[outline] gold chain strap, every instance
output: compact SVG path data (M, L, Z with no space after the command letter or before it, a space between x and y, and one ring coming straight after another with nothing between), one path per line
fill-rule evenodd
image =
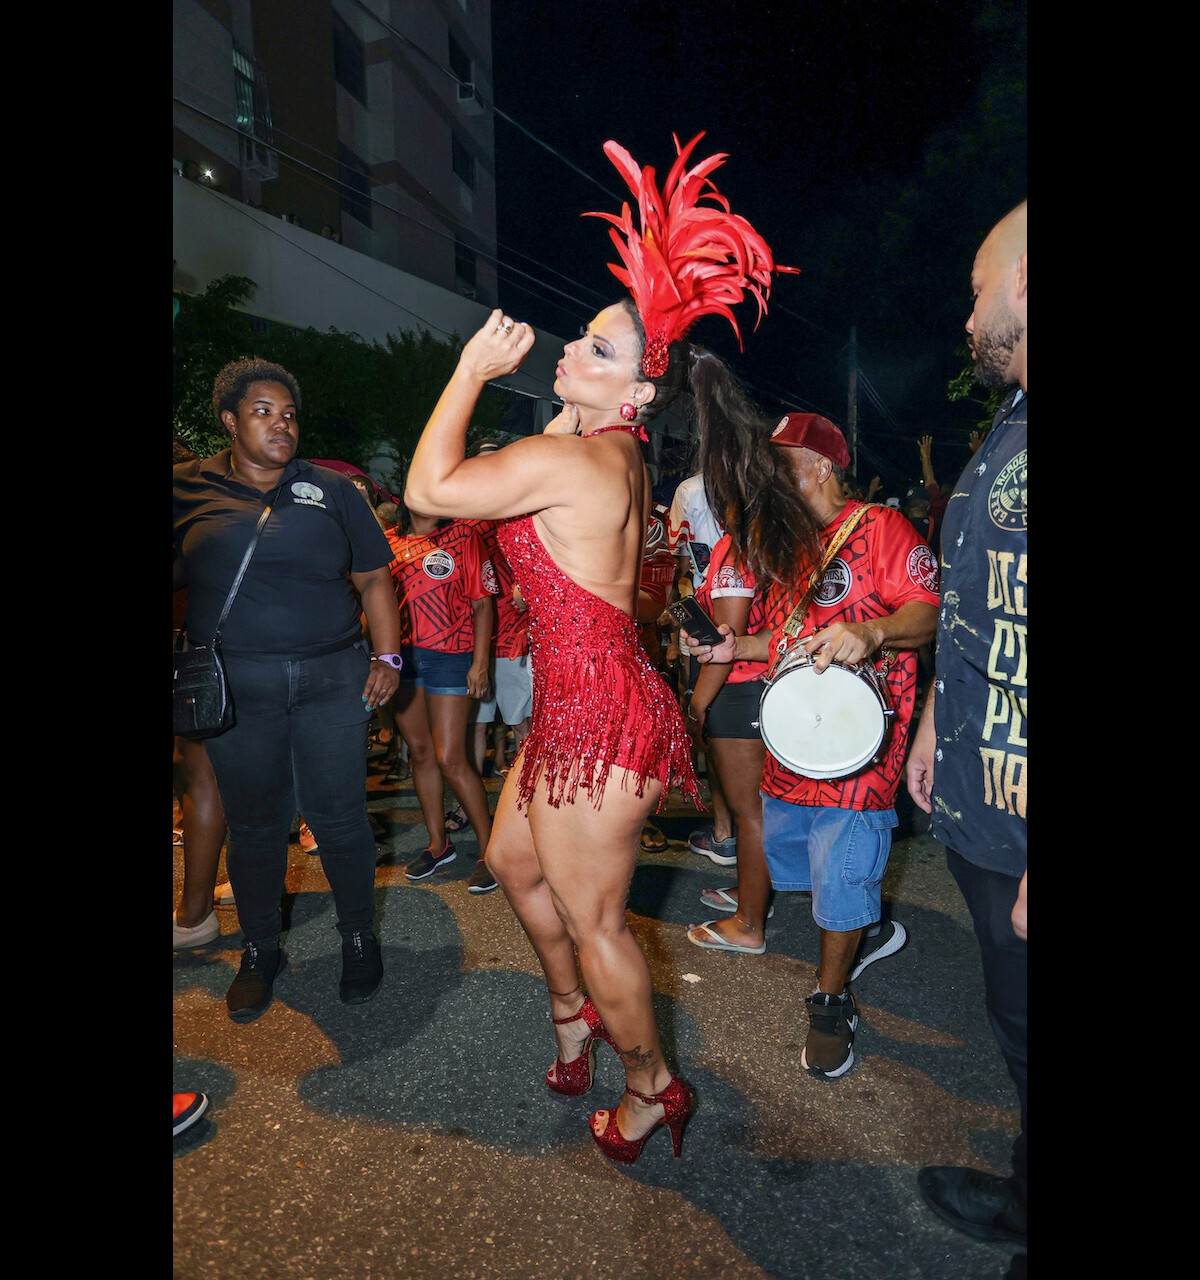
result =
M804 618L817 588L829 564L844 544L859 521L870 507L880 505L872 503L862 505L848 516L831 541L819 565L814 569L805 592L782 629L782 635L776 646L776 653L769 666L764 678L769 681L784 654L799 635L803 625Z

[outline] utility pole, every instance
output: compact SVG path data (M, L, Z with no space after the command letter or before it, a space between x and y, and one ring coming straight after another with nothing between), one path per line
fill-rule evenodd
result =
M858 477L857 384L857 351L856 326L852 326L850 334L849 349L849 382L848 389L847 422L851 468L856 478Z

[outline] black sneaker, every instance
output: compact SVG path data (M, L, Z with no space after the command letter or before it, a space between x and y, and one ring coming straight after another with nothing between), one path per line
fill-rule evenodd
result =
M1025 1247L1027 1243L1027 1209L1020 1202L1013 1178L1002 1178L966 1167L950 1166L932 1166L920 1169L917 1179L924 1200L937 1216L953 1227L978 1240L1007 1242Z
M273 1001L273 982L287 966L287 956L277 945L269 947L251 942L245 942L240 968L227 992L226 999L229 1015L235 1022L248 1023L260 1017Z
M903 925L892 921L886 921L865 931L860 944L857 962L849 974L847 982L853 982L870 965L899 951L907 942L907 932Z
M436 856L430 848L423 850L413 862L407 866L405 873L407 879L414 881L421 880L431 875L436 870L447 865L455 860L457 854L448 838L442 853Z
M468 891L474 894L482 894L490 892L499 886L487 865L483 857L477 859L476 865L468 881Z
M344 937L342 941L342 972L339 990L340 999L346 1004L361 1004L371 999L377 992L384 973L380 948L373 933L355 931Z
M852 994L847 989L841 996L819 992L807 998L810 1027L801 1059L801 1065L817 1078L835 1079L849 1071L854 1062L853 1041L858 1019L857 1008Z

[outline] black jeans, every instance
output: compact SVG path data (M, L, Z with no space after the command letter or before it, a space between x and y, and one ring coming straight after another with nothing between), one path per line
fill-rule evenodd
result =
M339 933L374 930L375 845L366 810L366 725L370 716L361 698L370 661L366 641L329 655L295 661L223 654L236 718L233 728L205 741L222 796L229 832L227 866L245 941L271 945L278 944L290 832L298 810L318 841L320 858L332 890Z
M988 1017L1009 1073L1016 1086L1020 1109L1021 1130L1013 1145L1013 1169L1021 1203L1027 1203L1027 1052L1028 1028L1027 979L1027 942L1016 936L1011 924L1011 911L1017 897L1019 878L977 867L947 847L947 865L958 884L969 909L980 948Z

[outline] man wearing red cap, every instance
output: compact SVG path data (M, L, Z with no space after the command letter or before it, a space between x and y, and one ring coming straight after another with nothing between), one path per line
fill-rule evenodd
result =
M763 842L774 890L811 891L813 916L822 936L814 993L806 999L811 1024L800 1062L813 1076L835 1080L851 1069L858 1010L848 985L863 932L882 916L881 886L898 817L893 806L907 750L918 676L917 649L934 637L939 597L936 558L901 512L846 498L843 482L850 458L843 434L830 420L813 413L787 412L772 430L769 443L780 450L780 474L788 476L820 525L824 557L818 564L804 557L791 587L773 582L766 590L767 624L751 635L732 635L718 647L689 646L699 662L771 661L759 723L768 749L763 770ZM861 719L862 689L882 722L882 741L867 740L865 763L846 764L846 744L872 727ZM775 738L767 731L768 710L788 731ZM810 741L790 731L814 726ZM793 616L807 594L807 607Z

